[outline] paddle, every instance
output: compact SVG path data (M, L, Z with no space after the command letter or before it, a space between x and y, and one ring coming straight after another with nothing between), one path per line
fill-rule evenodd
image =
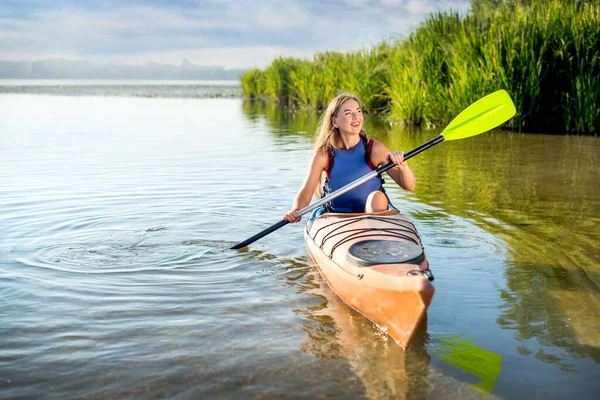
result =
M499 90L482 98L471 105L454 118L441 134L404 155L404 159L407 160L427 149L445 140L457 140L481 134L502 124L514 116L516 112L515 106L507 92L503 90ZM395 166L394 162L389 162L366 175L328 195L308 206L298 211L299 216L306 214L335 198ZM282 220L277 223L240 243L230 249L240 249L288 224L288 220Z

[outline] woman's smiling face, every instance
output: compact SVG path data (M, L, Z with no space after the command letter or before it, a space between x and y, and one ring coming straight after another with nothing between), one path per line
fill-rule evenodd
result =
M362 110L358 102L352 98L343 103L336 115L332 117L333 126L338 129L340 133L357 134L361 133L363 122L363 117Z

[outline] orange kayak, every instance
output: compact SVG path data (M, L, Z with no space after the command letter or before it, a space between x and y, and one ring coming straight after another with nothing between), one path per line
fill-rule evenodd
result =
M425 315L434 293L433 278L418 234L414 226L407 217L394 210L389 210L384 212L356 214L325 213L313 221L308 221L305 232L305 240L309 252L325 281L342 300L377 325L401 346L406 349L411 339Z

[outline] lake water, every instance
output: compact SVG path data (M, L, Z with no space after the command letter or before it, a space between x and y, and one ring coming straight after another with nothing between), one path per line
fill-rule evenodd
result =
M147 80L38 80L0 80L0 94L16 93L21 94L42 94L64 96L92 96L164 98L239 98L241 94L241 89L238 81L199 81Z
M318 115L308 112L285 112L268 105L243 101L235 84L215 96L214 83L136 83L2 82L0 103L0 398L342 398L346 399L451 398L595 398L600 386L600 139L592 137L536 135L496 131L468 139L440 144L409 161L418 181L414 194L388 184L391 201L412 219L420 233L435 277L436 292L426 320L406 352L364 318L347 307L323 282L304 247L301 223L284 227L239 252L226 249L277 222L289 207L304 177ZM409 150L437 135L439 131L412 131L368 121L366 131L393 149Z

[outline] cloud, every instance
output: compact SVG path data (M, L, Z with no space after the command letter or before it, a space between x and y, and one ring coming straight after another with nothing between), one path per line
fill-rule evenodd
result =
M7 0L0 5L0 59L18 56L28 60L59 54L72 58L127 60L144 59L151 56L166 62L178 64L183 57L202 65L203 60L193 60L193 54L205 60L221 57L229 63L238 66L263 66L279 55L311 54L317 51L345 51L365 48L390 38L405 34L432 11L450 8L466 11L470 2L466 0L445 1L385 0L374 1L354 0L202 0L180 0L171 2L130 0L120 2L108 0L42 2Z
M185 49L168 52L145 53L133 55L126 55L104 58L103 62L111 62L122 63L130 65L144 65L150 62L155 62L167 64L179 64L181 60L186 59L197 65L222 65L228 68L265 67L275 58L281 56L288 56L297 58L312 59L312 52L308 51L292 50L287 48L263 46L245 46L241 47L231 47L196 49Z

